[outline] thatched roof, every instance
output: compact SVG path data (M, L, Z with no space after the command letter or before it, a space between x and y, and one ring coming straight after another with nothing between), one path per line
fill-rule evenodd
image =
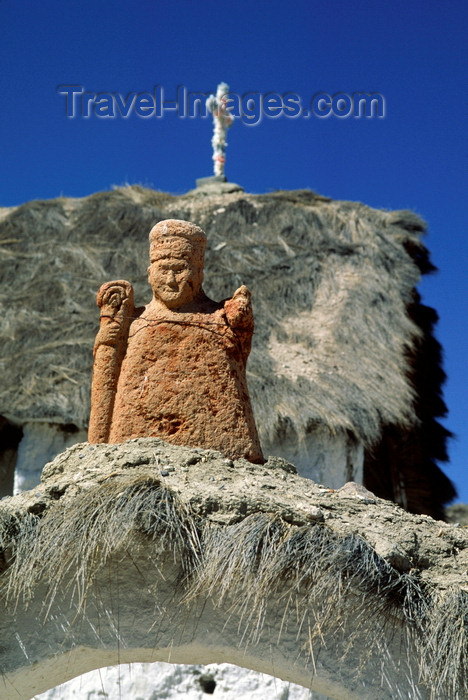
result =
M319 424L335 432L348 432L375 451L387 429L410 433L445 413L440 398L440 375L432 380L430 401L420 402L420 393L434 367L425 373L414 365L432 334L413 290L422 273L432 269L422 239L425 224L411 212L382 212L358 203L332 201L308 191L250 195L242 192L205 196L195 193L177 197L134 186L77 199L34 201L4 212L0 220L0 303L2 310L0 413L17 421L40 420L87 425L93 341L99 322L94 294L103 281L126 278L135 285L136 304L148 301L151 293L147 284L148 231L159 219L176 218L194 221L207 232L208 244L204 291L217 300L229 296L244 282L252 291L257 330L248 367L248 381L261 439L270 441L279 429L296 433L296 440ZM444 458L445 434L439 433L430 458Z

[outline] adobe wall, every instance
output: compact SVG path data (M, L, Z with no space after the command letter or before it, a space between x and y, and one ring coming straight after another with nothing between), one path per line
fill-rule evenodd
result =
M430 698L435 691L447 698L461 698L466 681L456 655L466 640L454 633L466 613L466 595L463 591L468 552L468 536L462 529L408 513L351 483L336 493L300 478L286 461L274 457L262 467L240 460L231 465L215 451L173 447L156 439L138 439L121 446L76 444L47 467L39 488L2 501L0 509L0 541L3 547L3 581L9 588L9 600L0 617L2 680L0 699L28 698L90 669L122 663L161 661L186 664L230 663L273 675L338 699ZM434 629L450 631L451 652L442 661L429 641Z

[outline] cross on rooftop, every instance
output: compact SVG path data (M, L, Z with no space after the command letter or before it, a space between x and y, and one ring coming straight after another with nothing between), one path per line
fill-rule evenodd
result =
M226 138L227 129L232 126L234 119L233 115L226 109L226 97L229 91L229 87L226 83L222 82L217 87L216 95L209 95L206 103L208 108L213 115L214 123L214 131L212 139L214 168L214 175L224 177L225 173L225 164L227 143Z

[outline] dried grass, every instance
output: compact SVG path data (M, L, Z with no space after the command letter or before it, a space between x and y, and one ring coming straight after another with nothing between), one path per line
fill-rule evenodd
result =
M25 603L32 597L36 585L45 579L49 584L49 590L44 603L49 609L52 604L58 589L67 579L72 583L74 600L78 606L83 605L89 586L96 572L108 559L113 552L121 550L130 543L135 531L143 532L157 543L155 554L171 551L185 569L192 569L199 550L198 534L192 519L171 492L161 487L160 482L150 477L136 479L113 478L84 492L66 504L59 503L42 517L29 514L24 519L9 519L1 525L0 549L14 549L14 563L9 571L5 593L9 599L18 602L20 595Z
M418 326L407 317L406 308L420 273L404 245L424 252L420 237L423 225L412 213L392 214L373 210L358 203L332 202L305 192L253 196L241 194L207 198L173 197L138 187L127 187L77 200L34 201L14 209L0 223L0 257L4 262L0 276L0 301L5 342L1 357L6 380L0 390L0 412L15 416L20 422L33 418L58 419L84 427L88 418L91 353L98 317L93 295L103 281L125 277L134 284L139 304L149 298L146 276L148 231L156 221L166 217L188 218L205 227L209 242L206 270L206 291L216 299L228 297L242 282L252 287L257 323L249 370L250 388L262 437L273 437L283 415L275 407L286 406L294 428L300 435L316 421L329 425L334 430L351 430L366 444L377 441L382 424L408 425L416 421L405 353L419 336ZM272 339L287 348L292 341L300 344L311 361L309 367L302 367L295 381L281 371L274 358L264 352ZM29 387L26 402L17 390L19 384ZM69 368L59 379L51 365ZM76 385L66 379L67 374L75 378Z
M270 604L276 609L284 609L283 626L294 625L298 638L302 630L308 630L308 641L301 653L310 658L325 634L332 635L345 657L349 653L356 662L356 675L374 651L381 648L385 631L404 627L416 646L421 678L435 698L458 699L468 688L466 658L468 635L468 595L456 587L444 592L418 578L416 574L399 572L382 558L359 536L340 537L322 524L299 527L289 524L272 514L254 514L231 526L217 526L190 512L177 496L153 478L143 475L135 483L133 475L123 473L87 490L77 497L57 502L40 516L18 513L0 521L0 547L7 551L11 564L3 576L3 591L12 603L27 604L39 583L47 583L49 587L43 610L46 615L60 587L71 589L76 605L84 607L94 577L112 555L141 545L140 537L148 538L155 558L171 556L181 569L180 582L187 606L206 596L240 618L244 645L254 644L262 633Z

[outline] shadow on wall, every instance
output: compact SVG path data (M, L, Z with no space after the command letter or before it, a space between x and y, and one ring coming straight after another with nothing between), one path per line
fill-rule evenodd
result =
M43 467L65 449L78 442L87 441L87 432L72 424L56 424L40 422L27 423L22 426L15 424L0 416L0 498L22 492L33 488L39 484Z
M17 461L18 446L23 436L23 432L22 428L11 423L4 417L0 415L0 498L13 494L14 474Z

